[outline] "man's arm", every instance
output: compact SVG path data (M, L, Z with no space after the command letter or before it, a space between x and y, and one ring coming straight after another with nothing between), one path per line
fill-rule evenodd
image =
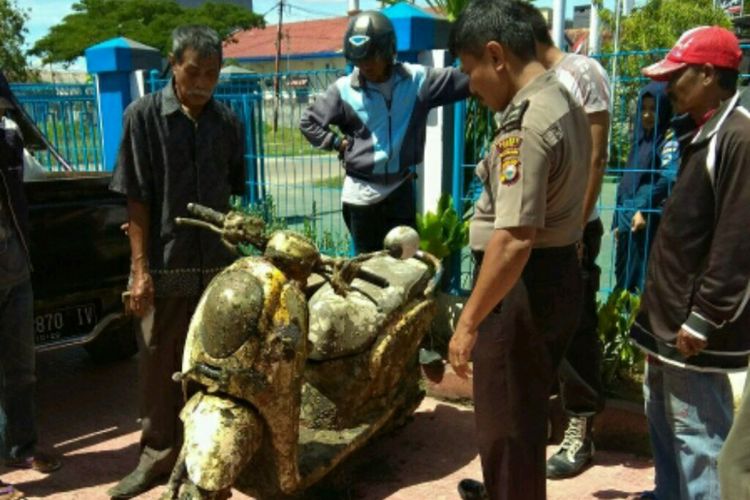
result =
M591 133L592 147L588 180L583 205L583 218L582 225L585 226L597 202L601 189L606 164L608 140L609 122L609 111L600 111L587 115L589 120Z
M427 68L427 73L425 85L427 90L427 97L430 107L436 107L453 103L470 97L469 82L469 77L463 73L458 68L450 67L448 68Z
M680 330L699 339L708 340L713 332L727 323L735 321L746 309L750 300L750 240L747 236L747 229L750 224L750 183L746 182L750 174L750 166L746 160L750 155L750 139L745 131L735 130L721 141L724 145L716 156L721 159L715 184L717 206L716 223L707 260L707 268L698 281L691 312Z
M146 204L130 197L127 202L129 222L128 234L131 250L131 280L130 289L131 299L130 308L136 316L141 317L147 313L153 304L153 298L154 292L152 279L150 274L148 256L150 210Z
M317 98L303 113L300 120L300 130L310 143L317 148L327 150L341 150L344 139L329 129L330 124L341 125L344 119L343 103L337 86L334 82L328 89L324 95Z
M532 227L518 227L516 228L498 229L494 230L486 249L476 283L459 319L456 329L449 346L449 361L459 376L466 375L471 352L476 340L478 326L506 295L519 279L531 253L537 230Z
M149 269L148 254L149 232L149 201L151 197L152 176L149 153L144 145L148 144L146 127L135 105L131 104L125 111L122 140L119 149L117 163L110 186L111 190L125 195L128 201L128 220L126 229L131 247L131 263L130 308L139 318L147 313L153 302L153 284Z

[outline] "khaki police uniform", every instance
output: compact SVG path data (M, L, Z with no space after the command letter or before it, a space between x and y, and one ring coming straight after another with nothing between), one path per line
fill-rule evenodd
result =
M581 235L581 215L591 148L589 123L583 109L559 83L553 72L545 72L519 91L501 117L498 133L487 156L477 167L476 173L484 185L470 228L470 243L479 267L486 247L494 230L517 227L536 227L535 244L521 277L503 300L480 325L473 355L475 411L479 446L485 484L491 499L542 499L546 497L545 458L548 397L571 332L575 331L580 315L582 288L575 246Z

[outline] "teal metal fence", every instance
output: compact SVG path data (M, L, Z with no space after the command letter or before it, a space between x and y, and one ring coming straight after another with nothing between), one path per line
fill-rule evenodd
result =
M221 80L215 92L216 98L231 107L239 116L245 129L246 142L247 198L250 209L260 211L271 225L300 230L315 240L323 252L334 254L347 254L350 247L349 236L341 216L340 194L343 177L343 171L336 155L313 148L299 131L299 120L304 109L343 73L335 70L284 73L279 75L277 87L274 74L235 75ZM155 92L168 82L152 73L149 79L149 89Z
M84 171L97 171L102 169L101 137L99 127L96 88L93 84L16 84L11 84L11 89L33 121L74 169ZM56 159L47 151L34 152L35 157L50 171L56 171L62 169Z

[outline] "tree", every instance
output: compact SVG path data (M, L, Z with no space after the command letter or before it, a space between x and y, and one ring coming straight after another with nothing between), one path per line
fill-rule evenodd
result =
M9 81L25 81L31 76L22 47L25 41L25 36L28 31L26 25L29 16L27 11L19 8L15 0L0 0L0 67Z
M425 0L429 6L448 18L451 22L457 19L460 13L468 4L470 0Z
M729 17L719 8L714 6L713 0L649 0L644 6L636 10L622 21L621 28L621 50L647 50L672 47L681 34L688 29L702 25L717 25L730 28L731 24Z
M45 62L70 63L83 54L84 50L90 46L114 37L123 36L158 49L165 55L169 54L171 31L178 26L188 24L203 24L215 29L223 39L238 29L246 29L265 25L262 17L239 6L230 4L205 3L196 8L183 8L173 0L80 0L72 5L73 13L65 17L62 22L52 27L49 33L35 43L29 53L41 58Z

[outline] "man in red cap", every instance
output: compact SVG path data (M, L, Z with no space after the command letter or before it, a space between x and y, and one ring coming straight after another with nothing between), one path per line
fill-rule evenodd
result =
M677 113L689 115L697 127L680 141L681 163L676 183L664 209L662 221L653 244L641 310L631 331L631 337L648 355L644 385L644 394L655 465L655 490L649 498L720 499L717 458L732 425L733 399L727 372L747 368L750 349L750 240L747 236L750 216L750 94L737 92L738 67L742 56L736 36L720 27L698 27L683 34L664 60L643 69L643 74L655 80L668 81L667 92Z

